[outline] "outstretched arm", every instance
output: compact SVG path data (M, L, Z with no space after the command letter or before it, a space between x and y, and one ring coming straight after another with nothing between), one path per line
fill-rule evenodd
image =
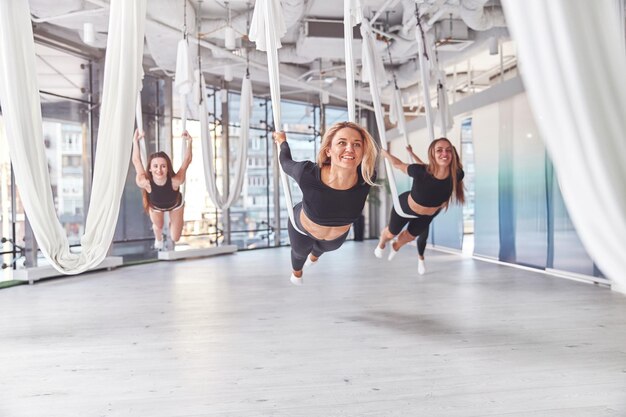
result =
M289 145L288 146L286 135L284 131L274 131L273 136L275 142L280 148L279 158L281 167L285 173L298 181L301 174L302 173L303 163L299 162L293 161Z
M141 160L140 149L140 140L144 137L144 133L137 130L134 132L133 143L132 160L136 173L136 185L141 188L145 189L150 193L150 184L146 174L145 169L143 165Z
M407 145L406 148L409 153L415 162L415 163L423 165L426 165L414 152L411 145Z
M406 174L407 174L407 170L409 165L403 162L399 159L391 154L386 150L382 149L381 151L384 157L388 159L391 163L393 167L401 171Z
M192 161L192 149L191 142L192 138L186 130L182 133L182 137L186 144L185 153L183 161L180 168L176 174L172 179L172 187L177 188L185 182L186 176L186 171Z

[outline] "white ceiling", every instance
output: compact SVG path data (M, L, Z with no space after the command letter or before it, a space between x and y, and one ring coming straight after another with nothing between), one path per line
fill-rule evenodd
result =
M339 97L346 95L342 38L321 34L310 35L319 25L319 20L334 20L340 25L343 18L343 0L282 0L288 28L280 54L282 80L286 94L297 98L295 91L302 91L306 97L322 88ZM439 31L444 30L453 22L461 28L460 33L452 33L449 38L461 37L458 43L467 46L461 51L446 51L444 46L438 52L441 67L451 79L455 71L459 74L471 73L475 77L500 65L500 55L489 55L489 38L497 38L507 62L515 56L513 46L508 40L508 35L498 0L417 0L424 24L440 22ZM264 53L258 52L245 36L254 1L230 0L187 0L187 24L189 33L195 37L197 33L196 11L201 20L203 69L210 81L221 82L228 67L234 77L229 85L236 89L246 69L241 51L248 46L252 63L251 71L256 93L267 89L267 77ZM108 0L29 0L37 34L54 33L56 38L65 38L69 44L80 47L88 54L103 54L108 24ZM172 74L175 68L176 48L183 26L184 0L149 0L147 4L146 55L147 70L159 75ZM414 0L395 0L376 22L378 28L389 35L394 64L385 63L390 81L392 71L396 73L402 88L410 95L416 91L419 77L414 37L415 22L402 25L404 18L413 16ZM81 72L61 59L55 58L50 50L40 48L40 75L45 75L50 88L81 87ZM388 1L382 0L362 0L364 15L371 17ZM229 51L225 49L225 28L228 24L235 29L237 50ZM84 44L83 26L85 22L93 23L96 41L90 45ZM361 86L360 96L366 103L368 95L365 87ZM360 57L359 45L355 42L355 56ZM389 91L388 87L383 93L383 100L388 100ZM341 104L341 100L334 98L333 103ZM381 49L380 54L386 56L386 49Z

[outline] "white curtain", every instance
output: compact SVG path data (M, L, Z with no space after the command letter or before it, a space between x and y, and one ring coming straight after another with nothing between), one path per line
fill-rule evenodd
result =
M0 5L0 97L6 128L10 155L15 172L16 181L25 210L40 248L54 267L61 273L76 274L98 265L105 257L113 238L130 158L136 98L140 82L146 0L129 1L111 0L102 98L91 200L84 234L81 240L82 250L79 254L70 252L67 236L56 215L44 147L41 110L36 74L34 42L28 2L21 0L1 0Z
M253 98L252 86L249 77L245 77L242 81L242 86L240 102L240 118L241 122L239 144L237 152L237 161L235 165L235 178L226 196L221 195L217 187L215 173L213 148L213 144L210 138L208 116L209 111L206 98L202 100L200 113L201 133L202 136L201 141L204 166L205 182L207 190L211 199L216 206L222 210L229 208L236 200L240 196L245 176L251 112L252 114ZM196 70L196 75L201 81L201 89L205 92L205 84L204 77Z
M583 0L503 0L506 17L517 45L521 72L532 109L556 170L562 193L572 220L588 252L606 276L613 281L615 290L626 293L626 141L624 137L626 130L626 58L621 41L623 37L613 1L606 0L594 2Z

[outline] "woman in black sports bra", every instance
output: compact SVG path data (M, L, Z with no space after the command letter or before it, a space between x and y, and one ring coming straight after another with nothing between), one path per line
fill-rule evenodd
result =
M403 217L392 208L389 223L381 233L379 243L375 250L375 257L382 258L385 244L397 236L396 240L392 243L388 259L391 261L400 248L418 237L418 274L425 274L424 252L430 224L435 216L453 200L460 205L464 203L463 169L456 150L449 140L445 138L440 138L431 142L428 151L428 164L423 163L418 156L413 153L411 146L407 147L416 163L412 164L406 164L386 151L382 151L384 156L389 159L393 166L413 178L412 190L399 195L400 204L403 212L417 218L409 218Z
M155 238L154 248L158 250L163 248L163 236L162 231L164 223L164 213L169 211L169 227L172 240L176 243L180 238L183 226L184 205L183 196L178 189L185 181L186 171L192 160L191 137L186 130L181 136L187 141L186 152L181 166L178 172L174 172L171 160L165 152L157 152L150 155L147 162L147 169L142 165L139 147L139 141L145 135L135 130L132 161L136 171L136 185L142 189L144 211L148 213L152 221Z
M305 234L298 232L289 220L288 229L291 246L291 255L292 269L291 282L297 285L302 284L302 270L305 264L314 264L323 253L338 249L346 239L351 225L361 214L370 188L374 184L377 153L377 146L369 133L357 124L349 122L339 122L329 128L323 138L317 158L317 163L309 161L294 162L284 132L274 132L274 139L280 146L280 162L285 173L295 179L302 191L303 200L294 206L294 220L298 229Z

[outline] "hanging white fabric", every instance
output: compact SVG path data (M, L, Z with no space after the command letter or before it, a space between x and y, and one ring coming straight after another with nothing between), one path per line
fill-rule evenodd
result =
M387 150L387 142L383 111L379 91L385 76L384 67L376 51L374 43L374 38L368 18L363 18L360 28L363 45L363 73L366 73L372 98L375 115L381 146L383 149ZM388 159L385 157L384 162L391 192L392 200L395 211L401 216L407 218L416 218L416 216L408 214L403 211L399 200L394 171Z
M446 137L448 132L453 126L453 118L451 114L446 86L446 75L444 70L437 70L437 100L438 110L435 125L438 125L440 129L442 137Z
M355 103L356 99L355 92L355 75L356 71L353 50L353 27L360 23L362 19L362 8L360 0L344 0L344 41L346 72L347 94L347 102L349 122L356 122L356 114Z
M530 103L543 139L551 156L569 214L585 248L605 275L612 280L614 289L626 294L626 244L626 167L624 163L626 122L626 85L623 80L626 69L626 61L622 41L623 36L613 3L609 1L594 2L593 7L585 0L530 0L522 2L515 0L504 0L503 4L506 17L517 45L519 60L523 67L522 75Z
M200 104L201 140L205 179L207 190L212 201L219 209L224 210L230 207L237 199L241 194L242 189L245 176L250 124L253 102L253 96L251 82L248 76L242 80L242 86L240 102L240 117L241 123L239 145L237 152L238 158L235 164L235 178L231 186L227 195L222 196L219 191L216 182L214 160L213 145L210 136L208 116L209 111L205 97ZM196 75L200 80L202 91L205 91L205 82L204 77L196 70Z
M36 76L35 52L30 12L26 1L16 0L0 1L0 100L6 125L8 145L17 183L25 210L42 253L59 272L66 274L77 274L100 264L105 257L112 241L118 217L121 196L123 192L130 158L135 100L140 83L146 2L142 0L133 1L111 0L102 99L91 198L84 234L81 239L82 252L71 253L66 234L56 215L43 139L41 108Z
M179 41L177 47L177 54L176 69L174 85L174 90L179 94L179 101L181 108L181 130L186 132L188 95L192 92L194 84L194 72L189 51L188 40L185 38ZM187 150L188 141L183 138L181 141L181 161L184 161ZM185 184L180 185L180 191L184 200L185 194Z
M396 76L392 69L394 90L393 91L393 98L390 105L389 116L390 123L396 124L398 130L401 134L403 136L404 142L407 152L408 161L412 160L413 156L407 147L410 145L406 125L404 114L404 110L402 102L401 92L398 85ZM393 66L392 55L389 47L389 43L387 43L387 50L391 66Z
M135 115L137 128L139 132L144 133L143 122L142 108L141 99L141 93L140 90L137 94L136 110L135 108L136 113ZM142 164L145 169L147 166L147 153L145 141L145 137L141 137L139 141L140 152L140 156Z
M421 23L416 16L414 19L417 25L415 31L415 35L418 46L418 59L420 67L420 71L422 90L424 98L424 105L426 116L427 133L431 142L435 139L433 123L433 115L431 106L430 91L429 92L430 84L430 60L426 60L426 48L425 39L426 35L421 25Z
M282 9L279 0L257 0L255 4L249 35L249 39L255 42L257 50L266 51L268 63L268 71L272 104L273 122L275 129L282 129L280 106L281 100L279 66L277 49L282 46L280 39L286 32ZM285 173L280 165L280 160L277 158L280 169L280 176L287 210L290 221L295 230L304 235L307 235L298 228L294 219L293 204L288 176ZM277 143L276 150L278 156L280 153L280 147Z
M408 147L410 144L406 127L406 124L402 102L401 94L400 90L396 86L393 91L393 100L390 107L390 122L391 120L391 112L395 113L394 118L396 119L391 123L396 123L398 131L400 132L404 140L405 147ZM407 150L409 161L411 160L412 156Z

